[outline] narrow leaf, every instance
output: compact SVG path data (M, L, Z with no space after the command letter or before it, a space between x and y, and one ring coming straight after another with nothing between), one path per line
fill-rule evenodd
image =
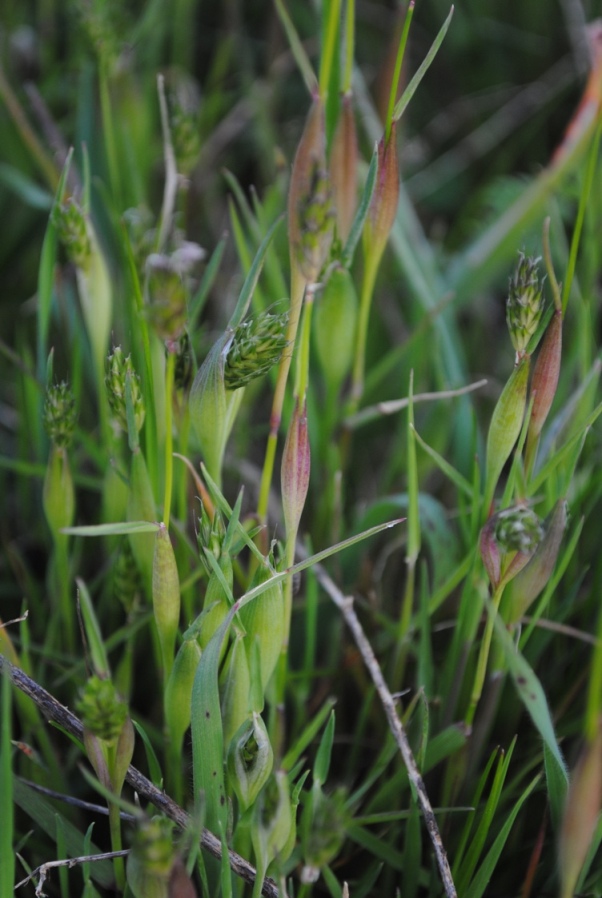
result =
M494 623L498 640L504 654L505 660L520 697L550 752L550 758L554 760L559 769L558 774L563 776L568 781L565 763L562 757L555 734L546 698L540 682L535 673L522 655L516 648L510 634L499 616L495 615ZM489 601L487 607L488 614L496 614Z
M440 30L427 55L408 85L398 102L396 103L393 114L393 120L398 121L408 105L420 83L434 59L444 39L452 19L454 8L452 5L447 18Z

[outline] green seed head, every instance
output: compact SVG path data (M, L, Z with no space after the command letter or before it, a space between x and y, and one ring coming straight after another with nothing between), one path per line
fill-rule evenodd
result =
M197 542L200 560L209 577L214 576L214 571L207 559L206 554L206 550L210 551L219 562L222 555L223 546L226 530L222 514L219 510L216 510L212 519L203 504L201 507L201 515L198 519L197 534Z
M125 537L122 542L113 569L113 588L114 594L128 614L132 613L142 592L143 586L141 575L134 556L129 539Z
M265 312L253 319L249 319L237 327L226 357L224 375L226 388L231 391L238 389L266 373L279 362L287 343L285 334L288 321L288 313L276 314Z
M520 619L543 590L552 576L567 524L567 505L565 499L559 499L543 524L544 533L529 561L517 574L507 586L504 593L503 602L504 619L510 623Z
M52 442L59 448L67 449L72 440L76 420L75 399L73 394L67 383L63 382L47 388L43 412L44 426Z
M507 323L511 339L518 357L524 355L530 340L537 329L544 308L543 289L543 282L539 281L538 266L540 258L525 257L523 253L519 253L519 261L514 275L509 282L509 291L506 306Z
M134 369L130 355L125 357L120 346L116 346L108 357L105 379L105 383L110 409L115 419L123 430L128 431L127 416L127 386L128 380L135 428L138 433L144 424L145 413L144 399L141 392L139 378Z
M166 341L177 341L183 334L187 318L187 291L185 282L180 272L174 269L170 257L154 253L148 257L147 262L149 303L147 307L147 316L160 338Z
M503 510L496 515L495 538L501 549L505 552L513 551L527 554L534 552L543 536L543 527L540 519L531 509L523 505L520 505Z
M127 705L118 695L112 682L94 675L88 679L77 705L84 727L97 737L107 743L115 743L119 737L124 726L127 716Z
M175 858L175 851L173 843L173 824L165 818L155 817L142 820L138 827L127 863L127 875L128 885L136 898L168 898L170 877Z
M78 267L85 270L89 263L92 251L90 231L87 218L82 208L74 197L69 197L64 203L55 205L53 210L52 217L60 241L63 245L70 261Z

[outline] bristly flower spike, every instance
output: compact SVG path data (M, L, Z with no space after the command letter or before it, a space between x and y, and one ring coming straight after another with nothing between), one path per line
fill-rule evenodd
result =
M509 289L506 307L507 324L512 342L516 352L516 363L525 355L527 347L539 324L544 307L543 290L543 281L539 280L538 266L541 258L525 257L524 253L519 253L519 261L515 272L509 283Z

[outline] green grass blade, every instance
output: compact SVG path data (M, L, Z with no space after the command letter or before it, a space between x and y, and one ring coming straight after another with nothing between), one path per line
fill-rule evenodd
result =
M75 578L78 590L78 596L86 637L91 656L94 671L102 680L110 676L110 668L101 631L91 598L85 582L80 578Z
M455 880L456 885L459 894L463 894L472 878L475 869L493 823L503 790L514 746L516 739L507 754L501 753L498 759L490 791L477 827L472 836L465 859Z
M133 726L140 737L144 746L147 764L150 778L155 786L162 788L164 784L164 779L162 769L155 750L145 729L139 722L132 720Z
M281 762L281 768L286 771L289 772L295 764L307 747L315 738L325 721L334 706L335 700L331 698L327 700L310 722L307 725L290 747Z
M410 102L419 85L435 57L444 39L450 24L454 11L454 7L452 6L448 15L426 56L400 98L395 105L393 113L393 120L398 121Z
M558 833L564 810L568 785L566 773L560 768L556 759L552 754L546 743L543 744L544 757L544 762L548 797L550 806L550 813L553 827L555 832Z
M365 828L360 826L353 825L349 827L347 834L351 840L390 866L393 870L402 871L404 866L404 858L403 854L391 846L383 839L375 835Z
M422 438L412 423L412 426L416 438L426 453L435 463L441 472L469 499L473 500L473 493L472 484L441 455L429 446Z
M314 785L322 785L326 782L330 765L331 755L335 729L335 713L332 709L329 719L322 736L315 760L313 770L313 775Z
M194 789L195 796L203 795L205 820L205 825L216 835L227 832L228 808L225 789L223 733L218 682L219 661L222 647L237 608L236 604L210 641L199 662L195 676L192 697L191 720Z
M118 535L148 533L155 533L159 528L159 524L147 521L132 521L128 522L111 523L95 525L87 525L65 528L60 532L73 535L87 537L109 536Z
M497 638L503 651L505 661L512 677L519 695L523 703L549 750L550 754L559 768L559 775L563 775L567 779L566 767L560 751L554 730L546 698L539 679L524 657L516 648L510 634L497 614L494 623ZM488 614L496 614L488 600L487 608Z
M197 290L192 298L189 309L189 316L188 323L191 330L195 328L198 320L203 310L211 289L215 281L227 244L227 239L224 235L220 240L212 253L208 262Z
M481 865L468 889L464 894L464 898L482 898L503 850L505 844L510 834L516 818L522 806L540 780L540 776L536 776L531 782L517 801L494 843Z

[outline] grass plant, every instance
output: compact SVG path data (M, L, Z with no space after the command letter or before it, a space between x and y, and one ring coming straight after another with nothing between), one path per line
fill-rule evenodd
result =
M525 5L510 23L500 2L485 19L474 2L454 11L435 0L397 8L345 0L215 4L70 0L23 7L8 3L0 43L0 261L4 283L0 348L0 486L4 500L0 579L0 896L299 896L602 896L602 681L600 412L602 28L596 23L570 32L587 70L572 71L546 4Z

